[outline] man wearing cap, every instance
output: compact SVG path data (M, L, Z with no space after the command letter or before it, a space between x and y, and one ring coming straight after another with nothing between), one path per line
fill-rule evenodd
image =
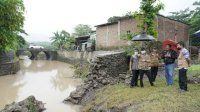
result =
M141 53L142 54L138 55L139 59L139 64L138 65L140 77L140 86L143 87L144 87L143 81L143 77L145 73L146 74L149 80L151 86L155 86L154 85L151 78L150 73L150 63L151 59L150 61L150 56L147 54L145 49L143 48L141 48Z

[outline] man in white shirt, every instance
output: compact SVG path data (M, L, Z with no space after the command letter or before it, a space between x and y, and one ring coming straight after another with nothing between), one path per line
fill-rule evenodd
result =
M191 66L190 55L189 51L184 47L184 43L183 42L179 42L178 44L177 42L177 47L180 52L178 57L178 61L179 77L179 86L182 92L183 91L187 91L187 73L188 67L189 67Z

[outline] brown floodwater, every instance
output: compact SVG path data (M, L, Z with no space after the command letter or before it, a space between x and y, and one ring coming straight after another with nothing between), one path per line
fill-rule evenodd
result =
M48 109L44 112L79 112L80 106L78 106L67 104L63 104L62 101L69 96L70 92L71 92L77 88L75 87L79 85L82 83L81 79L77 79L73 78L74 71L75 70L71 68L71 65L64 63L56 61L47 61L43 60L33 61L26 59L20 62L21 69L16 75L12 75L4 76L0 77L0 110L6 105L4 104L9 104L13 102L13 101L17 102L23 100L29 96L33 94L36 98L36 99L46 103L45 106Z

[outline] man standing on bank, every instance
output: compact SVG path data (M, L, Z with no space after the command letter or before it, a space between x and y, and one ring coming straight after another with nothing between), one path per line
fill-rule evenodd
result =
M179 42L178 44L177 42L177 48L180 52L179 51L178 61L179 77L179 86L182 92L187 91L187 70L189 66L190 68L191 64L189 51L183 46L185 46L183 42Z
M153 47L153 49L150 55L151 59L151 77L153 82L155 82L158 71L159 63L159 53L157 52L157 48L155 47Z
M137 55L139 56L139 64L138 65L140 77L140 86L143 87L144 87L143 81L143 77L145 73L146 74L149 80L151 86L155 86L154 85L151 78L150 73L150 63L151 59L150 61L150 56L147 54L145 49L143 48L141 48L141 55Z
M134 53L131 57L130 60L129 69L132 73L132 77L130 87L138 86L138 78L139 74L138 63L139 60L138 59L139 50L138 49L134 49Z
M175 63L175 59L177 59L177 55L176 51L175 51L171 49L171 45L169 43L167 46L166 44L166 49L167 50L163 51L162 56L161 56L164 61L165 67L165 73L166 81L168 86L172 86L174 82L174 75Z

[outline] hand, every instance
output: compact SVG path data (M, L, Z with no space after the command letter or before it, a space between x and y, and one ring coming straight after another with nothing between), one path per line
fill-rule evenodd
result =
M160 66L164 66L164 63L160 63Z
M159 57L159 54L155 55L158 57Z
M189 67L191 67L191 64L189 64Z
M128 74L132 74L132 70L130 70L129 69Z
M164 57L170 57L168 55L164 55Z

